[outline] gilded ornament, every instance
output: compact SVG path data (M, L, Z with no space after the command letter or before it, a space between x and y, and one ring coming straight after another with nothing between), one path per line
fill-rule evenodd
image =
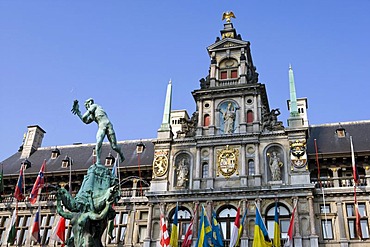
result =
M217 167L218 165L217 177L220 174L227 178L228 178L234 174L239 175L238 170L238 162L239 150L233 148L231 149L228 144L225 149L217 151Z

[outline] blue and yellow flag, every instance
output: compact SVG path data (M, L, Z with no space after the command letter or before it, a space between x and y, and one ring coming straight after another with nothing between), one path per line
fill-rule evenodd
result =
M273 245L276 247L280 247L281 245L280 233L279 216L278 207L278 203L276 200L275 204L275 208L274 225L274 232Z
M211 238L212 238L212 230L203 206L202 207L202 212L200 218L199 230L198 235L198 239L196 243L195 247L208 247L209 245L208 239Z
M173 221L171 231L170 242L170 246L174 247L178 247L178 205L177 203L176 207Z
M220 226L217 221L216 218L216 213L213 209L212 214L212 242L215 247L222 247L224 246L223 239Z
M256 218L255 223L254 236L253 247L272 247L272 244L270 239L269 238L267 230L264 224L260 213L257 206L256 207Z

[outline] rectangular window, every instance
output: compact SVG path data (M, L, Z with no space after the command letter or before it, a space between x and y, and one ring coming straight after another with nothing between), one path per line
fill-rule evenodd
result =
M237 78L238 76L237 70L232 70L231 73L231 78Z
M223 71L220 73L220 77L222 77L219 79L227 79L227 71Z
M144 239L146 238L147 232L147 228L146 224L144 227L144 225L140 225L139 228L139 243L143 243Z
M5 235L6 227L10 226L8 227L10 228L11 217L3 216L1 217L0 218L0 239L4 239L4 240L6 239Z
M255 175L255 165L253 160L249 160L248 163L248 174L251 176Z
M333 239L333 232L332 225L332 221L331 219L329 220L322 220L321 223L322 229L322 233L323 239Z
M320 211L322 214L329 213L330 213L330 205L324 204L326 205L320 205Z

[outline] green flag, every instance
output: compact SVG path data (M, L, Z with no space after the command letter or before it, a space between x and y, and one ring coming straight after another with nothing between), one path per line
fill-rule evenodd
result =
M11 228L8 235L7 243L13 245L16 237L16 234L15 221Z

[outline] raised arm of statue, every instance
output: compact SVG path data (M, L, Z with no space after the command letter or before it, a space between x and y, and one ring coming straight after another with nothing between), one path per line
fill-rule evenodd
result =
M68 212L64 211L62 207L61 200L57 198L57 213L63 217L67 219L72 219L73 217L73 213Z
M106 205L104 209L98 214L91 212L87 213L89 214L89 218L92 220L99 220L103 219L107 214L110 206L110 203L112 202L106 201Z
M92 108L92 106L89 106L89 108L82 116L80 109L79 111L79 107L78 100L74 100L74 103L71 112L75 115L76 115L86 124L88 124L94 121L95 120L92 114L93 114L95 109Z

